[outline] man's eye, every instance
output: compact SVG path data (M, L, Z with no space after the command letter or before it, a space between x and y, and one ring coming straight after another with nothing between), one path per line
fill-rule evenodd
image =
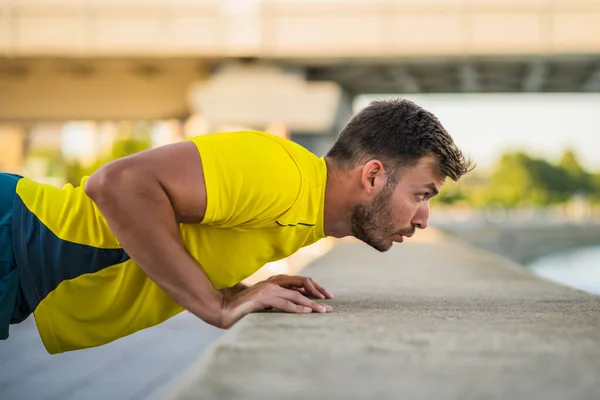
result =
M418 197L420 200L424 200L428 195L428 193L421 193L417 195L419 196Z

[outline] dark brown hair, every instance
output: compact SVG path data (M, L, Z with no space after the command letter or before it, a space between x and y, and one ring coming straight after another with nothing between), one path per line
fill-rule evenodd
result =
M370 159L379 159L390 173L396 174L402 167L413 166L423 157L430 156L438 161L436 173L441 179L448 177L455 181L475 167L472 161L465 158L441 123L432 113L405 99L375 100L352 117L340 133L335 143L326 156L341 168L351 168Z

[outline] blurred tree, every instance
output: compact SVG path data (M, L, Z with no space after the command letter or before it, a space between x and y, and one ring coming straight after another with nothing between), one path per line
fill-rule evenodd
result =
M492 172L485 201L488 204L499 203L509 207L515 207L525 200L535 202L544 202L545 193L538 187L536 187L528 166L529 157L522 152L504 154Z
M446 205L460 203L473 204L473 195L475 191L485 186L487 178L485 174L480 172L478 169L461 178L459 182L455 182L450 179L447 179L441 190L439 195L433 198L431 201L435 203L448 204Z
M591 176L591 179L593 187L592 194L591 196L593 201L598 202L600 202L600 172L597 172Z
M111 158L106 162L129 156L134 154L151 148L151 142L149 138L125 138L115 141L112 148Z
M574 151L570 150L564 151L558 164L558 166L564 169L568 173L570 180L570 189L572 193L589 194L594 191L594 184L592 175L583 169L579 163Z
M457 202L465 199L460 187L457 182L451 181L445 183L441 190L439 195L433 198L432 202L438 202L444 204L453 204Z
M38 148L28 152L26 159L26 163L36 160L42 160L43 171L38 171L36 172L47 177L51 177L62 176L64 172L64 167L60 151L56 149L42 148Z
M545 160L532 158L527 156L525 162L535 189L535 195L530 199L533 204L542 206L567 201L576 191L571 181L568 171L558 166L552 164Z
M74 185L79 185L83 177L91 175L93 173L102 166L117 159L129 156L142 151L150 149L153 146L149 137L125 137L115 141L112 147L112 150L109 156L99 159L90 166L82 166L79 161L74 161L70 162L65 165L65 181Z
M592 176L580 166L575 155L572 151L566 151L557 166L545 160L533 157L523 152L513 152L504 154L491 173L491 179L484 193L480 193L475 197L484 205L499 203L508 207L515 207L525 204L532 204L538 206L545 206L560 203L567 201L576 194L589 193L593 190Z

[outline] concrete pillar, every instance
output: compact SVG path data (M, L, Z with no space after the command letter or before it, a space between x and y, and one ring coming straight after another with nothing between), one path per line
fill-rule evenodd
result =
M305 147L318 156L324 156L333 145L340 131L352 116L353 112L353 103L354 97L345 90L342 90L338 102L331 128L324 134L315 134L311 132L296 131L291 135L291 139Z
M28 144L23 164L23 172L28 177L43 182L59 186L64 183L63 156L63 138L62 131L64 124L61 122L53 122L51 123L41 123L28 125L26 129L26 133Z
M265 127L264 131L268 132L274 135L288 139L292 138L291 137L291 133L289 129L284 123L276 121L270 123Z
M189 92L189 107L193 113L199 113L210 127L228 126L243 127L260 130L274 130L293 138L312 135L316 138L304 140L319 152L323 151L323 143L328 143L351 113L351 97L337 83L324 81L314 82L306 80L303 70L291 70L263 63L244 64L240 63L229 63L221 66L208 80L193 85Z
M24 128L17 125L4 125L0 127L0 171L4 172L17 173L22 174L23 163L24 159L25 135Z

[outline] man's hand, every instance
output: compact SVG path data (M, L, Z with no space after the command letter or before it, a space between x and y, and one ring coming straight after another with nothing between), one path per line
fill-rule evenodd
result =
M317 312L322 313L332 311L332 306L320 304L311 300L297 291L285 288L268 280L260 282L228 299L224 298L223 310L224 316L223 327L228 328L243 316L249 313L270 309L274 309L291 313L306 313Z
M267 282L273 283L283 288L294 290L308 297L323 299L333 299L333 295L321 286L315 282L312 278L299 276L277 275L268 279Z
M229 288L224 288L219 290L223 296L224 300L226 301L230 299L235 295L239 293L244 290L248 289L248 286L241 282Z

